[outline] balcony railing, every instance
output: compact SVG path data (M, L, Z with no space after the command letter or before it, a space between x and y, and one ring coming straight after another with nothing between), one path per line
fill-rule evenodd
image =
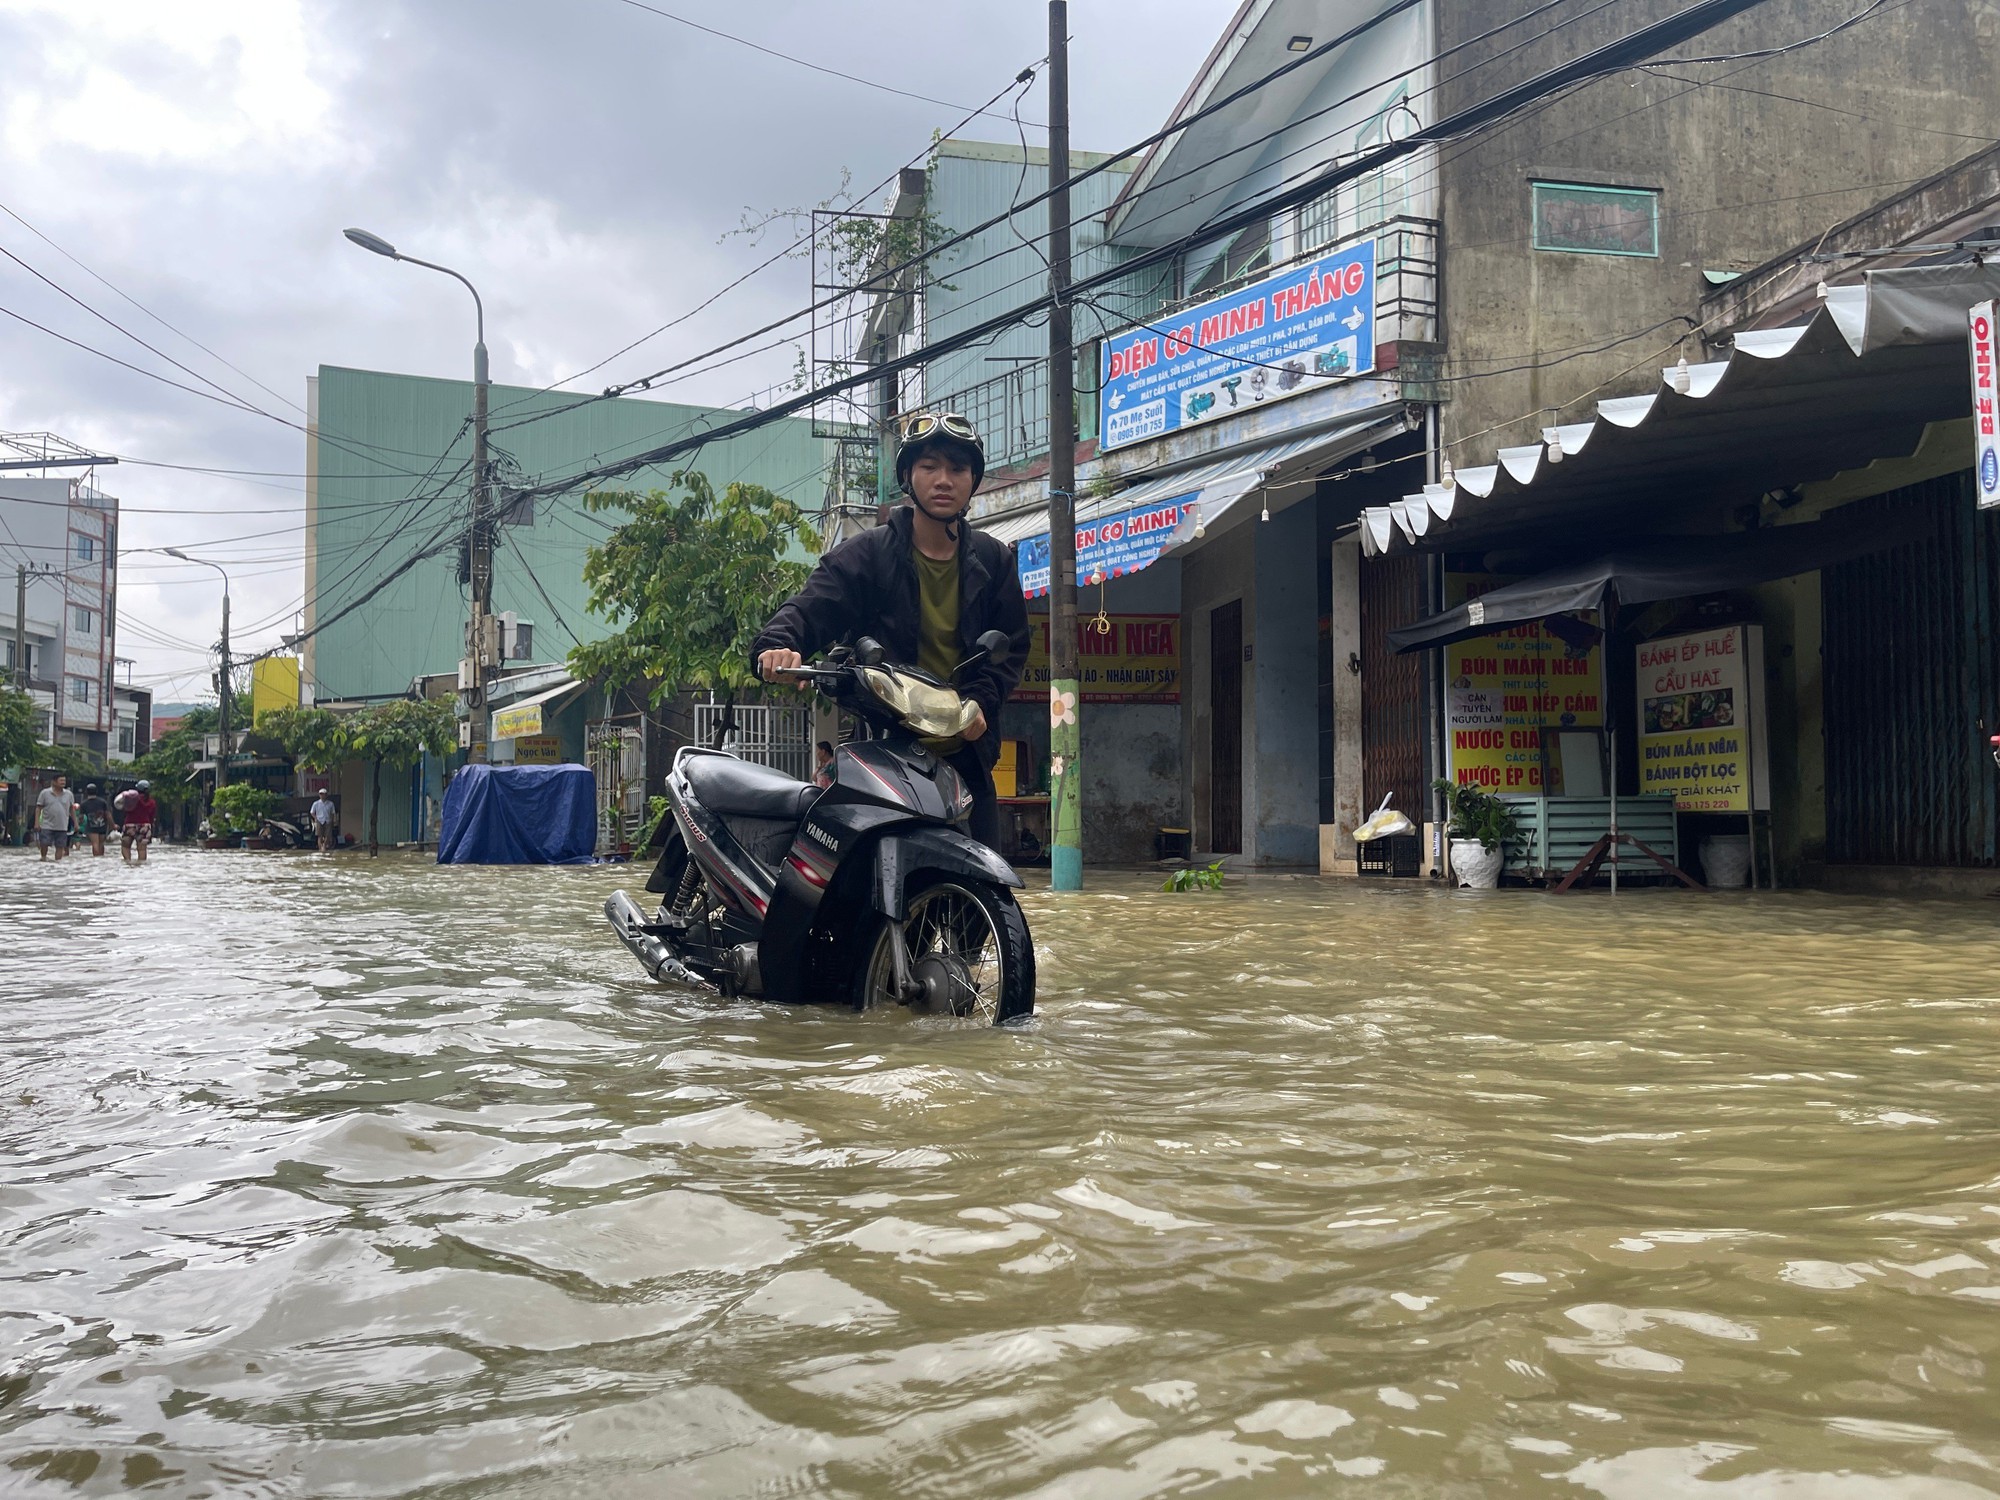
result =
M1372 239L1376 246L1376 343L1440 340L1441 281L1440 226L1435 220L1399 215L1319 244L1276 265L1259 266L1238 279L1159 306L1145 321L1162 319L1280 271ZM963 413L974 422L986 443L988 467L998 469L1032 460L1047 452L1048 363L1045 359L1019 362L1013 368L955 392L926 392L927 404ZM1078 381L1078 433L1084 440L1096 437L1095 376L1086 370Z

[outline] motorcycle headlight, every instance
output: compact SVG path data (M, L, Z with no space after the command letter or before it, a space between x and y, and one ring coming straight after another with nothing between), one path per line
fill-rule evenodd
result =
M919 736L941 738L961 733L971 724L978 706L949 688L935 686L879 668L863 667L860 674L872 693Z

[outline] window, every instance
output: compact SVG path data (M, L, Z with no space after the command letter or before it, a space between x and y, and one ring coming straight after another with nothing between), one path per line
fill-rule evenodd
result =
M74 536L76 558L80 561L93 561L96 555L96 538L77 532Z
M69 696L72 701L89 704L93 698L93 682L89 677L71 676L69 680Z
M514 660L531 660L533 656L534 623L524 621L517 624L514 629L511 655Z
M84 606L72 606L72 625L74 630L81 634L93 634L95 629L94 613Z
M1539 182L1532 183L1532 243L1535 249L1576 253L1657 258L1659 253L1658 192L1654 190Z
M121 719L118 724L117 737L118 753L129 756L136 753L136 722L129 719Z

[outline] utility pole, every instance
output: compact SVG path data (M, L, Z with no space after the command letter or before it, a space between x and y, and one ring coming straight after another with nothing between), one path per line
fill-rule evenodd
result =
M1081 806L1081 700L1076 619L1074 355L1069 297L1071 276L1067 0L1049 0L1049 252L1051 309L1049 321L1049 507L1051 560L1049 645L1051 677L1051 885L1056 890L1082 889Z
M475 723L472 739L475 746L483 744L486 737L477 724L484 709L487 672L498 665L492 637L498 623L492 619L492 530L489 483L488 438L489 379L487 350L483 336L483 308L481 304L477 339L474 352L474 439L469 567L471 592L468 653L474 664L473 680L465 695Z
M216 787L218 791L227 784L227 762L231 749L231 726L233 699L230 635L230 601L225 577L220 644L219 708L218 725L220 740L216 769Z

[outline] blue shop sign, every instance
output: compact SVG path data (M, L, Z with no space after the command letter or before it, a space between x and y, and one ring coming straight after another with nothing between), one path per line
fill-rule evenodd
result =
M1076 526L1076 577L1081 584L1127 575L1154 563L1173 536L1177 526L1199 497L1196 491L1179 496L1138 506ZM1019 542L1017 560L1023 595L1034 598L1049 591L1051 568L1051 535L1046 533Z
M1371 240L1274 274L1252 285L1107 339L1102 346L1099 443L1107 451L1295 396L1375 369L1375 243Z

